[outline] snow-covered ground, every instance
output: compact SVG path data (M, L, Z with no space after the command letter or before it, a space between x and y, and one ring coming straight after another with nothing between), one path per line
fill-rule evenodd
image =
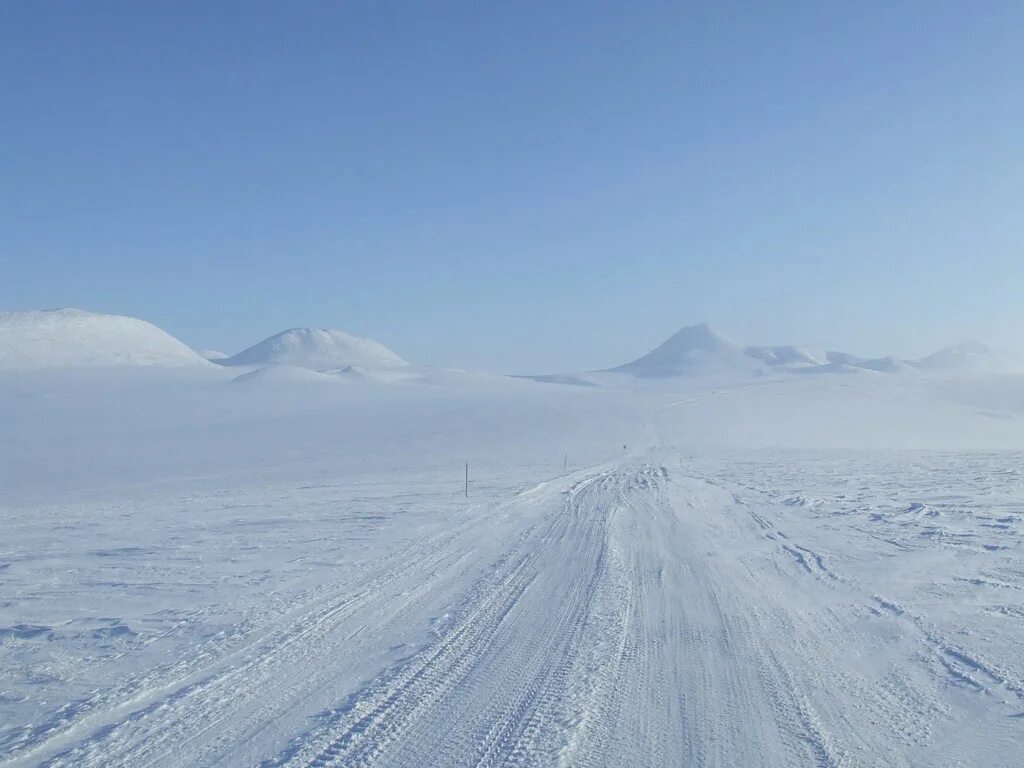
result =
M0 766L1020 766L1024 759L1024 378L1009 374L847 374L723 380L624 381L589 387L426 369L395 378L288 367L247 369L205 365L8 371L0 376ZM465 461L470 463L469 498L464 497Z

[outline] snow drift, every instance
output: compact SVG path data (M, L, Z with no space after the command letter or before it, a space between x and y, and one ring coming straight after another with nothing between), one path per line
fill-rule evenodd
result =
M62 367L91 367L132 365L171 366L208 365L204 358L177 339L150 323L133 317L94 313L78 309L56 309L15 312L0 312L0 369L28 369Z

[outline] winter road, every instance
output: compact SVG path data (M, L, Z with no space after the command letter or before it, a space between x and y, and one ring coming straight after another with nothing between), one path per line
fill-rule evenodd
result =
M782 766L995 765L983 755L1024 755L1024 682L1010 655L992 659L973 646L969 631L888 594L908 557L919 565L932 550L907 533L884 547L885 568L878 568L879 532L865 529L863 515L804 515L799 504L781 501L726 464L711 473L664 448L556 478L490 505L463 525L444 527L393 550L342 581L321 585L252 631L210 639L174 663L147 668L63 707L54 717L3 735L4 766L406 766ZM404 628L428 616L430 629L418 642L402 641Z

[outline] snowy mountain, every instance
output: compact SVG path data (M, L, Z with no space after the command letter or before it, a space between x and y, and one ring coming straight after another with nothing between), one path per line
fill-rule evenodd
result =
M269 338L231 357L217 361L220 365L239 366L286 365L317 370L337 369L352 366L371 369L378 368L390 368L409 365L402 358L383 345L369 338L357 336L340 331L302 328L296 328L285 331Z
M851 370L861 366L862 361L853 355L792 345L776 346L743 346L704 323L683 328L649 353L627 364L611 369L611 372L626 373L639 378L730 376L745 377L763 375L774 371Z
M1000 367L1002 361L994 350L988 346L978 341L970 341L940 350L924 358L910 362L912 366L921 370L953 372L960 371L969 371Z
M57 309L15 312L0 312L0 369L31 369L57 367L144 366L204 366L209 364L203 357L175 338L152 324L133 317L93 313L78 309Z
M754 372L758 366L757 361L745 353L741 346L704 323L697 325L685 327L647 354L627 364L611 369L611 372L627 373L640 378L653 378L689 375L708 375L735 372Z
M1006 370L1015 368L1011 361L980 342L970 342L941 350L920 360L903 360L892 357L863 358L847 353L792 345L778 346L742 346L704 323L683 328L649 353L627 364L598 373L625 373L637 378L706 377L737 379L770 374L803 373L823 374L863 372L889 374L924 372L948 373L962 371ZM546 382L566 381L567 377L531 377Z

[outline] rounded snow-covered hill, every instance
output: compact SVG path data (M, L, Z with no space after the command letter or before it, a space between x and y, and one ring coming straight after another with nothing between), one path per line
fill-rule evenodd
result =
M320 370L335 369L353 366L364 368L388 368L409 364L385 346L369 338L357 336L340 331L302 328L296 328L275 335L229 358L217 361L220 365L245 366L285 365Z
M57 309L14 312L0 312L0 369L33 369L54 367L149 366L171 366L208 365L206 360L182 342L150 323L133 317L93 313L78 309Z

